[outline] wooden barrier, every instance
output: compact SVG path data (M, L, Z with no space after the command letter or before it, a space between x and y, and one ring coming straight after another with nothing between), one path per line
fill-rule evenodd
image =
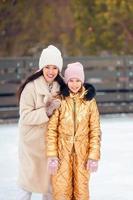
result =
M87 81L95 86L97 93L96 99L98 103L99 109L101 114L120 113L133 113L133 56L126 56L120 57L116 56L108 57L98 57L92 56L94 57L70 57L64 59L64 69L68 63L72 62L79 61L83 64L85 69L86 81ZM19 116L17 100L16 96L16 92L18 88L24 79L37 70L38 66L38 59L32 58L26 58L7 58L6 59L2 58L0 60L0 119L18 118Z

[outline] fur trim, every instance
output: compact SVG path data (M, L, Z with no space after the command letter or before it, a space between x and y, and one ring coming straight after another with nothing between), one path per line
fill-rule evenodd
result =
M85 100L90 100L95 97L96 93L96 91L93 85L88 83L84 83L85 90L87 91L84 97Z
M83 86L84 87L86 91L84 97L83 97L86 101L90 100L95 97L96 93L96 91L93 85L88 83L84 83ZM66 97L70 95L70 93L69 89L67 85L63 85L65 86L63 87L60 94L64 97Z

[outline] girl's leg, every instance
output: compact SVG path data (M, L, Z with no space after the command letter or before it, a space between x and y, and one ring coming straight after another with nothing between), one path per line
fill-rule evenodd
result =
M74 170L74 199L77 200L81 199L85 200L89 200L90 199L89 196L89 187L88 189L89 176L90 176L88 171L87 171L85 167L86 161L86 157L85 159L75 154L74 164L75 164L73 168Z
M17 200L31 200L31 197L32 193L21 188L18 189L18 193L16 199Z
M53 199L56 200L71 200L72 198L72 189L73 191L72 182L72 159L71 155L67 154L65 154L60 161L59 168L57 174L52 177L52 191Z

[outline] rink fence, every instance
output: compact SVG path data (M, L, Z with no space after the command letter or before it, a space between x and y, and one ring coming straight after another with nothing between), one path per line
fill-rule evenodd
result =
M85 69L86 81L87 81L95 86L97 93L96 97L98 104L99 110L101 114L124 113L133 113L133 56L112 56L100 57L93 56L89 57L72 57L64 58L64 69L68 63L73 62L79 61L83 64ZM23 57L21 58L0 58L0 119L4 119L17 118L19 117L18 106L16 95L16 91L20 85L25 79L28 76L38 69L38 58L28 57Z

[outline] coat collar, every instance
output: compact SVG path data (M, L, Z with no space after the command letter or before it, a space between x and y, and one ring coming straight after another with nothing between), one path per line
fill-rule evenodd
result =
M96 94L96 90L95 90L94 86L88 83L84 83L83 86L83 88L78 95L82 95L79 97L82 98L87 101L93 99L94 98ZM73 97L70 95L70 91L67 85L66 86L62 88L61 92L62 98L64 98L69 96Z
M70 97L72 98L76 98L83 99L86 93L87 92L83 86L82 87L79 92L75 94L71 92L70 93Z
M73 96L74 98L74 96L79 98L82 99L87 100L85 101L91 100L95 97L96 93L96 91L93 85L92 85L88 83L84 83L84 84L81 89L77 94L73 95L70 93L71 98Z
M35 87L38 94L43 95L50 95L51 93L52 96L56 93L60 91L60 89L59 85L55 80L53 83L52 88L50 93L48 86L48 85L43 76L41 76L35 80L34 81Z

